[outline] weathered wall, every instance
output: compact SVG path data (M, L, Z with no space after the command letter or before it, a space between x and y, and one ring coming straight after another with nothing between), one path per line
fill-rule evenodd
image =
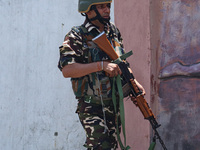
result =
M59 52L58 48L62 42L65 34L69 31L72 26L81 24L84 20L82 16L77 11L77 5L78 1L64 0L35 0L0 0L0 37L0 112L0 149L3 150L63 150L81 150L85 139L85 134L75 113L76 108L76 104L69 79L64 79L57 67Z
M69 80L63 78L61 73L57 68L57 64L59 56L59 52L58 47L62 42L67 31L74 25L80 24L83 20L81 16L77 13L77 1L71 1L61 0L59 1L53 0L0 0L0 34L1 38L0 43L0 96L0 149L5 150L34 150L38 149L43 150L59 150L63 149L67 150L72 149L80 150L85 139L83 130L79 123L78 118L75 113L76 105L76 101L73 96Z
M158 105L157 109L159 120L162 124L161 133L169 150L198 150L200 146L200 120L199 116L200 110L200 82L199 78L200 46L199 42L200 28L199 30L200 22L200 2L196 0L186 1L188 0L167 0L169 1L151 0L151 47L153 51L153 57L158 61L154 62L155 67L152 71L152 84L157 85L152 89L155 94L153 98L155 100L153 104L154 106Z
M146 98L149 103L150 101L150 61L151 57L150 44L149 13L149 0L139 0L141 1L135 0L115 0L115 22L117 26L120 30L122 35L125 48L127 52L133 49L133 55L128 60L130 64L135 76L139 82L143 85L146 91ZM150 140L150 130L148 121L145 120L139 109L129 100L125 102L126 118L126 126L127 140L127 144L131 146L131 149L140 150L147 150L149 146Z
M199 116L200 110L200 96L199 92L200 88L199 83L200 63L200 48L199 39L200 31L199 27L200 23L200 2L196 0L186 1L188 0L156 0L146 1L124 0L123 2L119 0L115 0L115 10L116 24L121 31L124 38L125 47L127 51L133 49L134 55L129 61L136 77L144 86L147 92L146 99L150 102L152 109L158 120L162 125L158 130L168 149L173 150L197 150L200 146L200 120ZM128 144L132 146L133 149L142 150L147 149L149 142L149 124L143 121L141 116L137 109L128 102L126 102L126 120ZM156 147L156 150L162 149L159 142Z

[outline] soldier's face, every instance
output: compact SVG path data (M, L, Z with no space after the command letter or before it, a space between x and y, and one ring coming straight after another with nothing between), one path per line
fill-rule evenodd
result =
M110 3L108 4L100 4L96 5L96 7L100 15L105 19L109 19L110 17L110 8L111 4Z

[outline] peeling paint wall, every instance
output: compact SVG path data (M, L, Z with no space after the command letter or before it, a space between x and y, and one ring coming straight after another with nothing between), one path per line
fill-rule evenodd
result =
M153 104L158 112L158 117L162 125L161 134L162 134L167 146L171 150L198 150L200 146L200 119L199 115L200 111L200 82L199 78L200 46L199 42L200 34L200 2L196 0L187 1L185 0L171 0L165 1L166 0L156 1L151 1L151 46L153 51L153 56L155 59L154 64L155 67L152 71L152 82L157 86L151 90L153 90L155 100Z
M198 150L200 146L200 120L199 116L200 110L200 88L199 83L200 71L200 46L199 42L200 34L200 2L197 0L155 0L145 1L125 0L122 2L119 0L115 0L115 10L116 24L122 32L126 51L133 49L134 54L133 58L129 58L133 70L136 75L136 77L144 86L147 93L146 97L158 121L162 126L158 130L166 145L169 150ZM131 145L133 149L142 150L147 149L150 141L149 136L153 133L148 130L148 124L141 119L137 119L142 117L128 100L125 105L126 106L127 130L127 143ZM156 150L160 150L162 149L158 141L157 142Z

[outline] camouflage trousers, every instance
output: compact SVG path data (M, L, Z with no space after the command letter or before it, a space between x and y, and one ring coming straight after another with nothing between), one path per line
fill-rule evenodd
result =
M86 133L86 141L84 145L89 150L114 150L118 147L117 136L116 125L117 121L116 121L118 116L119 122L118 120L119 130L120 131L121 124L120 121L119 113L115 113L113 104L111 99L104 107L106 121L104 121L104 117L103 113L102 106L101 104L88 103L84 102L84 98L83 98L78 101L78 105L77 112L81 123Z

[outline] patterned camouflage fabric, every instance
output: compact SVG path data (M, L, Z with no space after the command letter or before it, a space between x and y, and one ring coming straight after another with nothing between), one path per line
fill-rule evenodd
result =
M95 62L103 60L110 60L109 56L102 51L100 49L97 45L92 42L92 38L100 33L98 29L94 26L93 25L86 21L84 25L83 24L85 30L87 30L85 35L83 30L82 32L80 28L81 27L73 27L71 31L67 34L65 38L65 42L63 44L60 48L60 58L58 66L61 70L66 65L74 63L84 63ZM83 97L85 95L94 95L99 97L101 93L102 96L106 98L107 97L111 97L111 82L110 78L106 76L104 71L99 71L101 72L90 74L81 78L73 78L71 79L73 91L77 98ZM105 31L108 39L110 40L118 55L120 56L125 53L123 49L122 40L119 30L112 24L110 26L106 26ZM98 79L102 82L98 85ZM99 91L99 86L100 86L101 89Z
M80 99L78 104L78 108L77 110L82 125L85 130L87 136L86 138L86 142L84 146L92 150L111 150L111 148L116 149L117 147L117 143L116 136L117 138L116 131L116 122L117 116L120 121L119 112L115 113L114 110L113 105L111 100L110 103L111 104L104 106L104 108L106 116L106 125L105 123L102 111L102 105L90 104L84 102L84 99ZM119 131L121 125L119 120ZM105 128L105 124L106 126L106 131Z
M88 148L88 150L107 150L116 149L117 145L116 134L116 118L119 117L119 113L114 111L111 96L112 98L112 92L111 88L112 82L112 78L107 77L104 71L101 71L84 76L80 78L71 78L72 86L75 95L78 100L77 112L82 125L86 132L87 137L86 142L84 146ZM87 63L100 61L105 60L110 60L109 56L102 51L97 45L92 42L92 38L100 33L96 27L86 20L82 26L74 27L71 30L65 37L63 44L60 48L60 58L58 66L61 71L65 65L76 63ZM121 35L118 29L112 23L105 26L105 32L109 41L110 41L118 55L120 56L125 53L123 48ZM90 103L90 101L86 101L86 96L92 96L98 99L102 96L102 97L105 102L105 106L102 106L99 102L98 104ZM103 108L105 112L105 117L103 114ZM110 101L105 101L105 99L110 99ZM119 126L120 128L120 121Z

